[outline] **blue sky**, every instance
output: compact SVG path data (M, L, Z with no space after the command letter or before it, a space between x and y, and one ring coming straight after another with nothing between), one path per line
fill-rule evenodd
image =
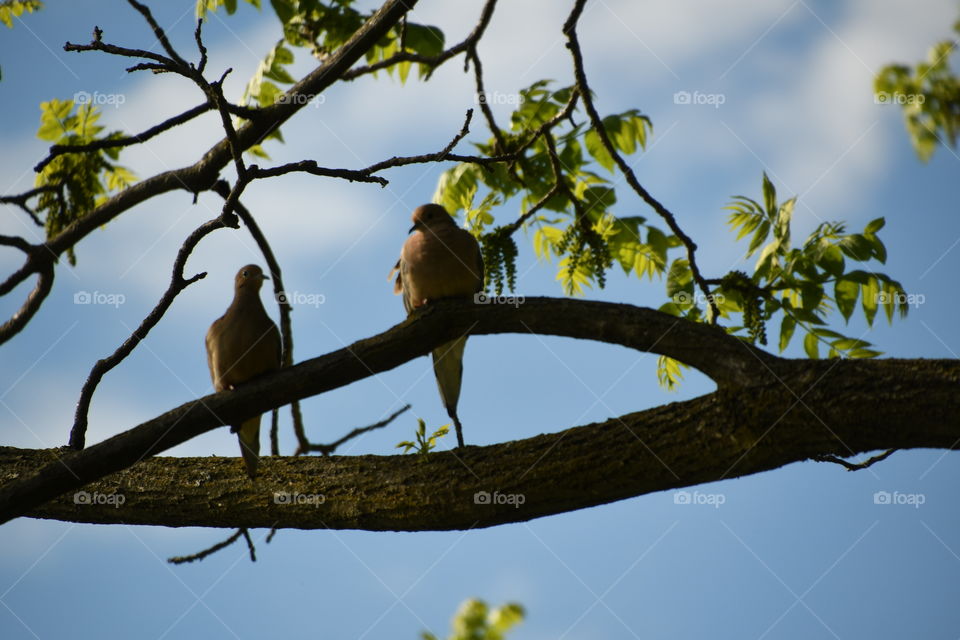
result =
M808 463L695 488L720 505L676 504L674 491L483 531L412 534L283 530L268 546L256 530L258 563L250 564L243 546L232 547L194 566L170 567L164 558L199 550L229 533L214 530L81 525L21 519L0 527L0 637L414 638L426 628L442 636L457 605L467 597L524 603L529 617L512 637L519 639L622 637L852 638L955 637L960 634L960 533L954 489L960 477L955 453L903 451L869 470L851 474L834 465ZM735 193L758 197L761 172L767 170L782 197L799 196L793 235L800 238L823 220L846 220L855 231L877 216L886 216L887 271L924 300L893 326L835 319L834 329L869 340L893 357L956 358L960 352L954 279L960 264L959 157L943 148L924 166L911 151L898 109L872 101L872 76L887 61L919 61L932 43L949 36L957 5L943 0L917 7L889 0L633 3L591 1L581 23L584 54L601 113L638 107L654 121L649 150L630 159L642 183L672 210L699 246L702 269L711 277L751 265L727 228L724 206ZM60 265L53 293L31 325L2 349L0 408L6 445L47 448L65 443L79 390L91 366L128 336L166 286L173 257L188 232L220 211L217 196L176 192L151 200L86 238L77 248L78 266ZM410 210L431 199L442 166L415 166L390 172L388 189L297 175L252 184L244 198L282 260L288 291L323 295L323 305L298 307L293 314L297 359L320 355L388 328L404 317L387 276L406 234ZM203 100L197 89L179 78L125 74L126 59L62 52L63 41L86 42L97 24L108 42L157 49L150 31L123 1L56 3L1 32L0 188L14 194L33 186L32 166L46 153L36 134L40 102L84 92L123 97L122 106L104 105L104 122L134 133ZM676 394L656 386L655 357L601 344L519 334L471 338L460 410L468 443L487 444L549 432L703 394L713 383L693 371ZM284 127L287 144L270 146L275 163L312 158L324 165L357 168L388 157L438 151L459 129L466 109L474 106L471 77L457 60L438 71L431 82L401 85L384 76L335 87ZM211 390L203 349L204 331L229 303L233 273L243 264L263 261L244 231L221 230L208 237L189 260L187 272L208 271L209 277L185 291L146 342L102 383L92 403L89 441L96 442ZM308 431L313 441L333 441L351 428L377 421L409 401L415 409L388 428L352 441L340 453L392 454L396 442L411 437L417 415L434 427L446 422L426 357L303 403ZM488 91L509 95L543 77L570 85L570 63L559 30L569 8L545 1L501 5L481 46ZM273 15L244 6L232 17L214 15L205 29L211 77L233 66L226 93L236 98L280 30ZM142 177L194 162L220 135L215 116L209 115L122 155L123 163ZM481 3L422 1L412 19L442 27L451 43L467 34ZM657 307L664 301L663 285L617 274L587 297ZM561 295L554 266L538 262L520 235L518 294ZM155 13L184 55L192 56L193 2L156 3ZM223 428L177 448L171 454L236 456L236 440ZM9 207L0 219L2 234L36 234L22 214ZM921 506L874 504L877 491L924 496ZM123 305L75 305L79 292L123 295ZM679 91L723 96L723 105L675 104ZM616 214L655 216L623 189ZM2 316L10 316L27 292L24 286L0 301ZM281 445L292 452L288 412L283 412ZM0 252L0 271L20 264L16 252ZM509 222L519 206L510 202L496 215ZM297 51L297 71L312 68L308 57ZM478 124L469 139L487 139ZM510 105L496 105L502 122Z

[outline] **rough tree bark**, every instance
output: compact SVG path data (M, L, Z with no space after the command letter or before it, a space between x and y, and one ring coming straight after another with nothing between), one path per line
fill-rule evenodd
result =
M960 442L960 360L788 360L765 353L715 328L629 305L536 297L519 306L475 305L452 301L435 304L384 333L276 373L240 389L199 398L83 451L0 449L0 519L5 520L22 515L82 522L228 527L354 528L373 530L440 530L489 526L584 508L651 492L751 474L826 454L845 456L883 448L956 448ZM673 357L703 371L717 383L717 392L698 398L519 441L418 456L377 456L266 458L262 477L252 486L235 458L149 458L218 426L388 370L421 355L467 330L472 334L537 333L603 341ZM475 504L475 491L523 495L523 504ZM75 504L74 491L103 495L123 494L123 504Z

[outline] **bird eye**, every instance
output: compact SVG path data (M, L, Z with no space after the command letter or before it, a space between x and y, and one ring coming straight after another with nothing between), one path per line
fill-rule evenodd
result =
M249 272L246 270L245 269L242 273L242 276L246 278L247 277L249 276Z

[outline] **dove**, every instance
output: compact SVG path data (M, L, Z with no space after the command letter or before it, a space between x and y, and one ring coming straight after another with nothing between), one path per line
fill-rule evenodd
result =
M210 326L205 339L208 363L215 391L219 392L231 389L260 375L281 367L281 338L276 326L267 314L260 299L260 291L263 281L267 279L258 265L248 265L241 268L236 275L234 283L234 298L225 313ZM260 425L261 415L257 415L231 427L231 431L237 434L246 471L251 480L256 477L260 447Z
M472 234L456 225L454 218L441 206L436 204L425 204L415 209L412 216L413 225L394 269L397 273L394 289L395 294L402 294L404 307L408 314L427 303L444 298L472 296L484 289L484 268L480 246ZM462 364L467 337L462 336L435 349L432 354L434 370L442 402L449 416L454 422L459 448L464 446L462 428L457 411L462 379Z

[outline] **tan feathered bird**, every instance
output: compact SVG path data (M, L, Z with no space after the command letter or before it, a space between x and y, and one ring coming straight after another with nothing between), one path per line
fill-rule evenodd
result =
M279 368L281 361L281 338L276 326L266 313L260 298L260 289L264 280L268 279L257 265L247 265L239 270L235 278L235 292L233 301L224 314L211 325L206 335L206 347L209 367L215 391L219 392L233 388L264 373ZM240 424L231 426L231 431L237 433L240 447L247 473L251 479L255 478L259 461L261 416L257 415Z
M476 239L467 231L457 226L452 216L439 204L426 204L415 209L412 215L413 224L395 268L398 272L394 288L394 294L402 293L404 306L408 314L424 304L443 298L472 296L483 289L484 267L480 247ZM457 407L462 379L462 362L467 339L464 335L433 350L433 365L442 401L456 428L458 446L464 446L462 427L457 414Z

